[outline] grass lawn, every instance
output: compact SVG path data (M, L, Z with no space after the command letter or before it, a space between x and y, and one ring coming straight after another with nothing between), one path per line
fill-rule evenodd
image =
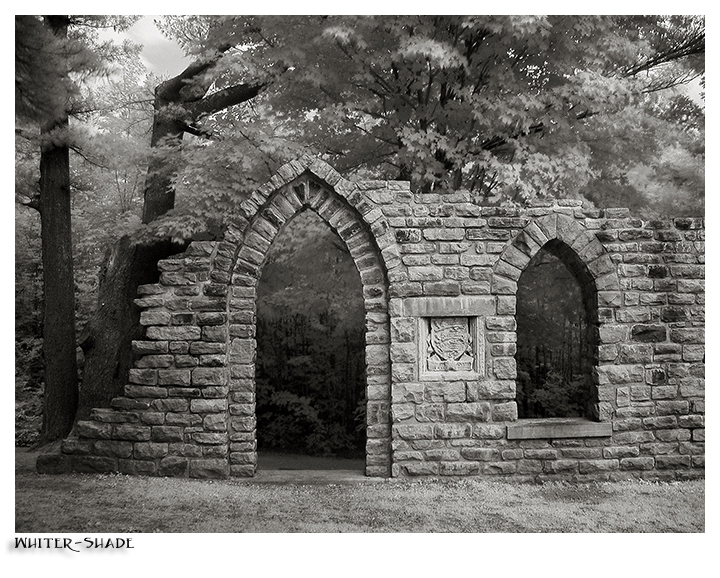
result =
M705 503L704 480L665 483L627 482L572 485L563 483L536 485L474 479L444 481L428 480L395 480L345 485L258 484L248 480L203 481L187 479L137 477L115 474L92 474L38 475L34 469L36 454L20 449L16 450L15 500L15 533L124 533L357 532L453 532L472 533L561 532L576 533L599 532L705 532Z

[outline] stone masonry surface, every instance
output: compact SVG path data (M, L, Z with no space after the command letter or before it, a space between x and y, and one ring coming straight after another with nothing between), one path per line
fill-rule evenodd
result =
M281 227L300 211L313 210L326 221L346 244L361 276L366 315L367 431L366 476L498 476L526 480L688 479L704 476L704 219L688 218L642 221L623 209L587 209L578 201L554 201L523 208L483 207L473 203L469 193L413 193L406 182L345 180L323 161L306 157L288 164L244 202L235 224L220 242L193 242L184 254L159 262L160 282L140 287L137 301L147 337L132 344L138 357L123 395L78 423L57 454L42 455L37 465L39 472L120 472L132 474L205 478L254 475L257 462L255 403L255 292L267 251ZM586 419L518 420L515 397L516 297L518 278L542 246L553 247L581 283L592 325L592 407ZM457 318L461 321L433 323L434 318Z

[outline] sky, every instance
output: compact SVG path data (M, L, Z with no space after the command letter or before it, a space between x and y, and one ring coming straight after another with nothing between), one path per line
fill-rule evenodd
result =
M162 77L172 77L180 73L191 62L184 55L177 43L164 37L154 24L154 20L159 16L144 16L122 35L116 34L117 37L126 37L135 42L144 45L141 54L143 62L148 69L156 75Z

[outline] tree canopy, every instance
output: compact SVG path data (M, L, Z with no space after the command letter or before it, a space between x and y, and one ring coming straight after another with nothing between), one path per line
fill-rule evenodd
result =
M478 204L522 204L542 197L579 198L599 206L627 206L640 216L696 215L704 211L704 95L692 98L688 86L704 91L704 17L691 16L422 16L167 16L157 20L162 33L180 43L193 62L176 77L157 80L142 70L137 47L100 42L98 28L128 26L133 18L69 16L67 37L50 34L41 17L16 17L16 236L30 240L16 247L18 277L34 284L43 270L38 264L37 220L25 208L38 208L39 144L54 144L69 148L69 183L76 293L82 323L91 315L98 286L129 281L113 308L106 293L100 296L111 324L131 308L138 283L152 282L155 261L196 235L220 235L224 224L237 218L239 202L270 178L280 165L306 152L321 157L348 178L409 179L417 192L470 191ZM136 255L110 277L101 265L106 246L114 239L127 239L112 252L113 258L160 239L166 246ZM18 311L31 310L40 292L36 289L15 294L28 301ZM109 375L123 384L123 370L106 367L96 381L105 383ZM99 324L93 335L128 342ZM96 346L99 365L115 356ZM94 340L85 338L86 362ZM72 122L52 125L53 119L66 117Z
M690 81L704 85L704 20L700 17L600 16L333 16L197 17L166 17L161 27L167 35L176 38L202 69L201 74L181 75L187 102L179 107L191 113L186 133L202 136L170 151L177 208L159 230L187 236L209 217L220 220L238 196L259 186L281 164L304 152L320 155L344 174L373 178L410 179L417 190L471 190L479 203L523 202L542 196L586 198L601 205L608 202L659 211L702 210L704 149L704 110L682 90ZM223 108L210 105L238 90L257 92L238 106ZM207 114L191 99L200 95Z

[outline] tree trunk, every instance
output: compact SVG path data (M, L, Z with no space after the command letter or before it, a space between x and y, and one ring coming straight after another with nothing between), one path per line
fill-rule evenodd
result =
M38 445L49 443L65 436L71 429L77 407L78 397L75 322L75 302L72 251L69 158L69 150L61 138L46 138L41 148L40 171L40 203L44 298L43 343L45 367L45 384L43 402L43 422ZM42 124L41 135L46 136L53 131L64 131L68 125L68 118L66 114ZM67 36L68 17L53 16L44 20L57 36Z
M175 203L175 192L171 182L172 168L168 162L162 158L151 156L148 167L144 195L142 222L146 224L151 222L163 215L173 208ZM181 124L176 120L168 116L163 110L168 104L162 96L157 88L154 106L155 111L154 115L151 140L151 147L156 148L162 144L179 145L183 137L183 129Z
M132 341L143 338L144 330L139 323L140 309L134 302L137 297L138 286L157 282L159 278L158 261L184 250L187 245L172 243L167 240L159 240L149 245L140 245L133 243L132 237L124 236L108 251L102 273L98 296L98 310L83 331L80 341L85 357L84 371L77 415L77 419L86 419L92 407L109 407L112 398L122 395L133 363Z
M124 237L113 246L108 255L99 290L97 312L87 325L79 342L85 354L85 361L78 413L78 419L85 419L93 407L107 407L113 398L122 395L133 362L132 341L142 338L144 331L139 322L140 309L134 303L139 285L158 282L157 261L183 251L189 242L179 244L160 239L150 244L137 245L128 237ZM262 85L240 85L228 88L202 99L211 84L204 74L222 54L222 49L215 57L193 63L181 74L158 85L155 94L151 147L180 145L185 132L200 134L194 126L200 116L212 113L255 97L261 89ZM142 222L148 224L169 212L175 206L175 192L172 185L173 167L165 155L157 155L150 158L145 184Z

